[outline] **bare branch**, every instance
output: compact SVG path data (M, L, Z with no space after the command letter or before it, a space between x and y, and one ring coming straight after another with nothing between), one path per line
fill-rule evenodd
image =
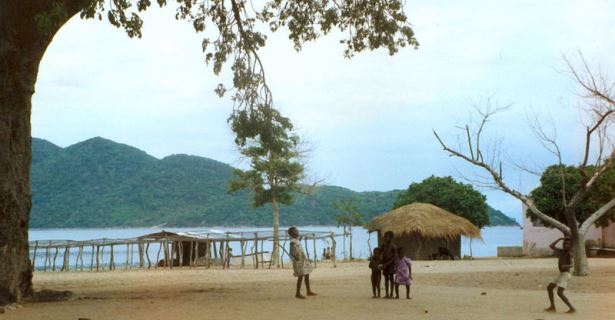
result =
M450 148L441 138L435 130L432 130L434 135L441 146L451 156L458 157L473 165L482 169L488 174L498 189L516 198L526 205L535 216L559 229L565 234L570 234L570 228L564 224L549 216L540 211L529 197L510 187L504 182L501 161L498 161L498 169L494 168L496 164L496 159L499 159L499 143L494 143L493 153L491 159L491 163L484 162L479 142L481 136L484 131L485 125L494 114L509 107L509 105L503 108L498 108L494 109L488 108L484 111L478 111L482 117L478 130L475 136L475 149L477 156L468 155L458 150ZM469 146L472 142L470 136L468 143Z
M605 214L610 210L615 207L615 198L611 200L595 212L583 222L584 223L580 226L579 231L581 234L585 234L591 226Z

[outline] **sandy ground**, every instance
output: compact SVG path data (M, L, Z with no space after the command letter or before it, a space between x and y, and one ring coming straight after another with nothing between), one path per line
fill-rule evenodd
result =
M566 292L578 311L575 315L562 314L565 309L560 300L556 302L559 309L556 315L541 311L547 306L547 296L544 287L555 275L555 259L493 259L468 261L435 261L413 262L415 284L412 288L412 300L398 300L372 299L368 268L365 262L341 263L334 269L331 264L322 264L312 273L312 287L320 296L301 301L293 297L295 281L290 270L215 270L199 269L99 272L35 273L35 289L71 290L76 294L72 301L49 303L25 303L22 308L0 315L0 319L73 319L86 318L94 320L111 319L268 319L451 319L615 319L615 259L590 259L591 276L585 277L573 277Z

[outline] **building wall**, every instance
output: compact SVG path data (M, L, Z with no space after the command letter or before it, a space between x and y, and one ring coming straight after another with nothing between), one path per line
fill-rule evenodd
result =
M562 237L564 235L558 229L552 228L548 228L541 226L535 226L525 213L527 207L523 205L523 250L524 255L531 256L544 256L551 255L553 251L549 248L549 244L555 240ZM586 241L594 241L598 247L599 246L603 245L603 229L592 226L588 231L586 237ZM609 240L604 242L610 242L612 246L615 241L615 224L611 224L609 227Z
M612 223L607 227L602 228L603 247L615 249L615 223Z

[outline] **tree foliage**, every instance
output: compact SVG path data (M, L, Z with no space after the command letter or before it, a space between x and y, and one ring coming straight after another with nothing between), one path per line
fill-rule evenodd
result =
M258 207L274 201L287 205L292 204L293 197L292 193L300 190L300 182L303 178L304 167L298 160L299 154L298 150L299 138L292 130L293 126L289 119L284 117L275 109L266 107L255 113L240 112L234 116L248 119L233 122L233 130L237 135L235 142L239 148L241 154L251 160L250 170L235 169L236 178L229 183L229 192L235 192L245 189L251 190L253 195L253 206Z
M578 167L566 165L552 165L547 168L540 177L540 186L531 192L530 196L539 210L563 223L568 223L564 214L565 209L564 201L570 201L575 194L578 193L580 185L583 181L583 175ZM599 178L597 182L592 186L590 191L580 204L575 209L575 217L579 223L583 223L587 218L615 196L615 169L611 167L606 170ZM608 225L609 221L615 220L615 209L610 209L606 214L596 221L596 225ZM529 212L525 213L534 222L541 221L537 217ZM544 225L550 227L554 227L545 220ZM594 168L590 167L590 175ZM564 178L562 181L562 174Z
M176 19L191 23L195 31L203 35L202 46L205 61L211 65L215 74L220 74L225 64L230 61L233 74L232 85L220 83L214 91L221 97L230 91L236 109L250 113L273 106L271 92L266 82L264 67L258 51L266 45L268 31L272 33L286 28L296 51L302 50L303 45L337 29L343 37L340 41L345 47L344 56L350 57L359 52L384 48L393 56L400 48L409 46L415 48L419 46L400 0L321 1L309 0L304 1L272 0L256 3L245 0L215 0L209 1L177 0ZM152 0L57 0L48 12L40 13L35 17L41 33L50 33L53 27L66 20L68 13L66 1L80 3L80 17L84 19L106 19L115 27L124 29L129 37L141 38L143 22L139 14L152 6ZM172 2L168 0L156 0L160 8ZM236 116L233 121L242 119Z
M400 195L394 205L394 209L415 202L430 203L465 218L475 225L480 228L489 225L489 218L486 201L486 197L476 190L470 185L457 182L451 176L443 177L431 176L419 183L412 183L405 192Z

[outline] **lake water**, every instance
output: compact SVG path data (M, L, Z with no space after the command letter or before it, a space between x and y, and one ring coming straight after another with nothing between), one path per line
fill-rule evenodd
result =
M142 235L161 231L161 229L143 228L111 228L107 229L31 229L29 233L30 241L41 240L87 240L107 238L113 239L124 238L133 238ZM471 244L473 257L486 257L497 256L497 246L522 246L522 230L518 227L488 227L481 231L483 240L473 240ZM371 235L364 229L356 226L353 230L353 254L355 258L367 258L369 254L369 247L374 248L377 244L376 233ZM170 232L214 230L223 232L230 231L260 231L271 230L267 228L217 228L213 229L203 228L164 228ZM126 246L119 245L114 250L115 260L118 265L125 264L127 251ZM341 235L343 232L342 228L332 227L300 227L301 230L334 232ZM343 236L337 237L337 259L343 259ZM35 269L42 268L45 258L45 252L38 250ZM462 237L462 255L470 255L470 241ZM317 240L318 255L322 254L322 248L331 246L330 240ZM84 248L84 263L89 264L92 253L90 248ZM70 255L70 263L74 266L76 262L77 250L73 249ZM232 243L233 253L242 252L238 243ZM150 256L154 256L158 248L155 244L149 248ZM271 251L272 242L267 242L265 246L265 251ZM62 251L58 255L57 264L61 264L62 258ZM313 251L311 242L308 249L310 256ZM349 238L346 238L346 245L348 248ZM34 248L30 248L32 258ZM108 255L104 262L108 265Z

